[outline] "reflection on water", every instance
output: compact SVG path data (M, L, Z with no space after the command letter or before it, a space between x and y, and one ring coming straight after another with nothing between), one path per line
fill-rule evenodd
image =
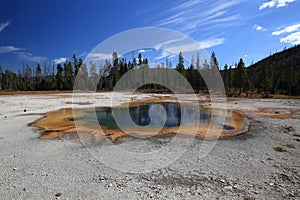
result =
M151 103L147 104L143 104L128 108L96 108L96 118L94 111L88 111L87 115L79 119L95 123L99 123L100 125L112 130L119 129L119 127L129 127L140 126L146 128L157 128L155 127L167 128L198 123L201 125L208 125L211 119L212 115L206 111L206 112L199 107L188 105L182 105L175 103ZM232 127L224 124L223 129L228 130L235 129ZM115 120L115 119L117 119L117 124Z

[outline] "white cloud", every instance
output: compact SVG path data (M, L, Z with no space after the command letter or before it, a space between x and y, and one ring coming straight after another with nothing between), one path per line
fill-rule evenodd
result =
M10 22L4 22L6 23L1 23L0 26L0 32L1 32L7 27L10 25Z
M295 45L299 45L300 43L300 32L296 32L294 33L293 33L285 37L280 39L280 42L291 43L289 44Z
M275 6L275 1L273 0L272 1L266 2L262 4L259 8L259 10L262 10L269 7L270 8L271 8Z
M19 52L17 53L19 58L19 59L23 60L32 61L38 63L42 62L47 61L47 58L46 57L36 56L29 52Z
M150 52L153 50L149 49L141 49L137 52L139 53L143 53Z
M278 0L277 8L281 7L285 7L289 4L287 3L291 3L297 0Z
M270 8L277 7L275 8L285 7L289 5L287 4L297 1L295 0L272 0L267 2L266 2L262 4L259 8L259 10L262 10L266 8Z
M285 33L289 33L297 31L300 29L300 23L298 24L292 25L285 28L284 29L273 32L272 35L280 35Z
M223 38L216 38L214 39L209 39L198 42L199 47L203 49L208 48L209 48L220 45L225 43L225 39Z
M86 59L94 61L108 60L112 58L112 54L96 53L91 53L87 55ZM121 56L119 55L118 55L119 57Z
M266 28L263 27L258 25L254 25L254 27L253 28L258 31L266 31Z
M66 62L67 59L68 61L68 58L64 57L59 58L53 59L54 64L57 64L55 65L60 64Z
M12 46L1 46L0 49L0 53L9 53L19 51L24 49Z

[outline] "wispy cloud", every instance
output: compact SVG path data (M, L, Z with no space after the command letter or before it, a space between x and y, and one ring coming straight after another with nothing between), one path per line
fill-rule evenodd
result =
M47 60L47 58L46 57L36 56L31 53L26 51L26 49L13 46L1 46L0 49L0 54L3 53L12 53L16 54L18 58L24 61L42 62Z
M299 45L300 43L300 32L297 32L293 33L287 36L280 39L280 42L289 43L293 45Z
M10 25L10 22L4 22L6 23L1 23L0 26L0 33L7 27Z
M155 60L162 60L167 58L170 59L176 56L174 53L163 50L162 49L160 55L155 58Z
M155 47L155 49L163 49L166 51L161 55L162 59L163 57L167 57L173 53L179 53L180 51L185 53L199 51L199 49L211 48L212 47L220 45L225 43L225 39L223 38L208 38L210 39L203 40L199 42L186 42L183 40L176 40L176 39L164 42L165 43L157 44Z
M266 31L266 28L263 27L255 24L253 27L253 29L255 29L257 31Z
M297 24L293 25L292 25L285 28L281 30L278 30L272 33L272 35L280 35L285 33L289 33L297 31L300 29L300 23Z
M91 53L87 55L86 59L93 61L95 61L108 60L112 58L112 54L96 53ZM119 57L121 56L119 55L118 55Z
M209 39L198 42L199 47L203 49L208 48L210 48L216 46L221 45L225 43L225 39L223 38L213 38Z
M20 51L24 49L12 46L1 46L0 49L0 53L10 53Z
M187 34L191 34L200 28L214 27L218 26L223 27L231 26L233 21L242 20L242 16L238 14L234 14L231 9L236 6L246 1L244 0L217 0L213 2L214 3L200 0L189 0L178 4L174 6L170 5L171 8L154 17L153 21L150 25L164 27L174 29L183 32Z
M203 40L199 42L187 42L186 43L184 39L180 40L180 38L167 41L163 43L159 44L156 45L155 48L160 51L160 55L159 55L154 59L157 61L162 61L166 59L167 59L171 60L177 56L179 52L183 52L184 56L185 54L185 59L190 60L195 53L201 51L201 49L211 48L212 47L224 44L226 39L222 38L210 38ZM202 54L203 58L206 58L207 55Z
M38 63L39 63L49 60L45 57L40 56L36 56L29 52L19 52L17 53L19 58L19 59L28 61L32 61Z
M57 64L55 65L60 64L66 62L67 59L68 61L68 58L64 57L59 58L53 59L54 64Z
M272 0L267 2L266 2L262 4L259 8L259 10L262 10L266 8L270 8L277 7L275 8L285 7L289 5L287 4L297 1L295 0Z

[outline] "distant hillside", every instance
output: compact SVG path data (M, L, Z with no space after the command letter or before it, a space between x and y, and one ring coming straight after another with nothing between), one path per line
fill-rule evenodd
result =
M272 94L278 93L279 94L296 95L300 95L300 45L293 47L274 54L252 65L247 68L248 76L251 83L253 84L252 87L256 88L260 92L266 89Z

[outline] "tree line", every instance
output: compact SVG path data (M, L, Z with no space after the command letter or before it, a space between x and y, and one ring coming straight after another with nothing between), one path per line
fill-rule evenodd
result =
M225 65L221 71L214 51L209 60L200 61L199 52L192 59L189 65L185 64L183 54L180 52L176 63L174 67L172 62L168 60L164 63L158 64L153 68L170 69L175 69L187 79L195 92L208 92L207 86L199 71L214 80L216 72L220 72L227 95L240 94L244 94L248 97L252 93L259 93L265 96L272 94L300 95L300 47L299 45L270 56L246 68L243 58L238 63L232 66ZM42 67L39 63L35 66L23 65L21 70L15 73L8 69L4 71L0 64L0 90L39 91L62 90L72 90L76 76L81 76L82 80L86 80L87 90L90 81L91 85L96 82L97 90L111 91L120 78L128 71L143 68L150 68L147 58L143 58L142 53L128 62L125 58L119 58L117 52L113 52L112 59L106 61L101 65L90 62L88 68L82 59L78 59L74 53L72 60L67 60L61 64L54 65L46 64ZM165 87L154 84L147 84L140 89L162 89Z

